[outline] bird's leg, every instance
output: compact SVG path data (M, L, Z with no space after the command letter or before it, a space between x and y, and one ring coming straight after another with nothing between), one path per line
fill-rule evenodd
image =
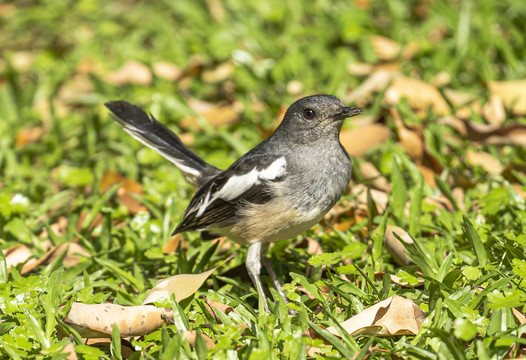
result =
M269 248L270 243L265 243L262 245L261 252L261 259L271 278L276 289L281 296L287 305L289 301L285 294L282 290L281 288L282 286L276 275L272 269L270 260L267 256L267 255ZM289 313L290 315L294 315L297 313L293 310L289 308Z
M256 242L258 243L251 244L248 249L246 261L246 266L248 273L251 278L254 285L259 294L262 298L266 312L270 312L268 306L267 299L263 289L260 277L261 267L262 249L265 245L260 242ZM268 244L265 249L268 253ZM266 258L266 252L264 252L265 256Z

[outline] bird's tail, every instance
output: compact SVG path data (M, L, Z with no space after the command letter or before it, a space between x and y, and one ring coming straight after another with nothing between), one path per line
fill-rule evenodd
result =
M179 137L170 130L163 124L157 121L153 116L149 116L143 109L126 101L109 101L104 104L113 114L112 118L127 132L133 137L154 150L177 166L191 184L198 188L220 172L220 170L209 164L185 146L181 141Z

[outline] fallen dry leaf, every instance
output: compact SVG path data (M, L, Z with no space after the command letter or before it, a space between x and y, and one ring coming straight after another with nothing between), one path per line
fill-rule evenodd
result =
M127 208L130 213L134 214L147 211L146 207L132 195L142 196L142 187L139 183L123 176L115 171L107 170L100 181L100 190L102 194L112 186L120 183L122 184L117 191L117 196L120 202Z
M323 253L323 251L319 242L319 241L313 239L309 237L306 238L307 242L307 253L310 255L318 255Z
M203 82L208 83L215 83L223 81L229 78L233 75L235 69L234 64L230 63L231 62L227 62L219 65L215 68L211 70L207 70L203 71L201 75Z
M215 317L216 316L214 312L213 312L211 308L215 308L216 309L226 314L236 310L230 306L216 301L205 299L206 305L210 308L208 309L211 315Z
M184 331L184 334L189 343L194 348L197 337L197 331L195 330L191 330L189 331ZM207 349L210 349L215 347L216 346L212 339L208 336L202 333L200 333L200 335L204 341Z
M76 243L72 242L65 242L53 247L43 256L39 259L33 259L26 263L22 268L20 273L23 275L31 271L40 265L44 264L45 265L52 263L56 258L60 256L67 251L65 256L62 261L63 264L67 266L73 266L79 263L81 258L86 257L90 257L93 255Z
M387 225L386 230L384 235L385 247L387 251L393 258L396 263L401 266L405 266L411 263L411 260L406 256L407 251L404 246L392 233L394 232L401 238L408 243L413 243L411 236L403 229L397 226Z
M205 272L197 274L178 274L165 279L163 279L156 283L154 287L148 292L142 304L144 305L156 302L162 299L167 299L168 301L173 293L177 302L178 302L193 295L202 285L215 270L229 260L234 256L230 256L219 265Z
M161 327L165 321L162 317L173 318L173 311L170 309L159 308L152 305L132 306L123 306L115 304L85 304L74 302L67 316L63 321L74 328L82 337L87 338L109 337L111 335L113 324L117 324L121 337L141 336L149 333Z
M78 359L74 346L72 342L69 342L64 348L61 352L63 354L67 354L66 356L66 360L76 360Z
M423 159L424 149L424 145L423 134L420 134L406 127L397 109L395 108L391 108L390 111L397 129L398 136L400 140L400 144L412 159L417 163L421 163Z
M149 68L145 65L135 60L129 60L120 68L114 71L107 73L103 78L109 83L115 85L121 85L132 84L146 86L150 85L153 81L153 77L151 72Z
M58 106L57 101L61 105L66 107L70 107L71 105L84 104L89 102L89 98L95 90L95 86L89 76L85 74L76 74L65 82L60 88L55 100L54 104Z
M425 313L412 301L394 294L389 298L376 304L364 310L358 314L340 324L351 336L364 335L388 336L407 335L416 335L425 319ZM335 327L330 327L326 330L337 336L339 336Z
M178 66L172 63L168 62L157 62L153 64L153 73L158 77L167 80L171 81L175 81L179 79L183 72Z
M482 144L493 145L509 145L526 146L526 124L516 123L504 126L496 126L492 125L475 123L450 116L451 117L444 117L439 119L438 122L444 124L453 128L461 135L471 140Z
M189 99L187 102L190 107L210 124L215 127L232 124L238 121L241 113L243 110L243 105L239 102L223 105L217 105L195 99ZM191 128L198 131L202 128L195 116L187 116L180 120L181 126L185 128Z
M362 162L359 166L361 177L363 178L363 182L367 184L371 184L375 188L384 192L391 192L391 185L389 182L379 171L372 163L368 162Z
M17 244L6 249L2 250L4 255L6 259L6 266L9 272L11 267L26 262L33 254L26 245L22 244ZM25 265L32 263L37 262L37 259L32 259Z
M37 126L33 127L29 127L20 129L16 135L16 146L21 147L31 143L37 142L41 138L44 133L44 130L42 126Z
M170 254L174 252L178 249L180 243L183 249L187 249L188 248L188 244L184 241L184 237L180 233L171 237L163 247L162 250L163 254Z
M344 102L349 103L357 104L358 106L362 106L372 101L374 93L380 92L387 88L387 87L393 79L394 77L398 76L398 73L389 71L379 70L372 73L360 86L345 97Z
M500 126L506 119L506 114L504 106L504 103L502 99L499 95L494 94L489 97L488 101L482 108L482 114L487 122L492 125L496 126Z
M401 48L399 44L393 40L389 38L382 36L371 36L371 43L377 58L383 61L388 61L393 60L399 55Z
M340 140L342 144L346 149L350 156L360 157L361 156L374 147L384 144L391 135L390 129L381 124L371 124L368 125L349 130L342 131L340 135Z
M512 311L514 315L518 321L520 325L526 323L526 317L523 313L518 310L514 308L512 308Z
M504 103L504 106L509 109L516 115L522 115L526 114L526 79L520 79L522 80L496 82L489 82L488 85L490 91L492 95L497 95L501 98Z
M97 348L109 353L111 352L111 339L107 338L89 338L84 340L85 345ZM120 351L123 359L130 359L134 352L135 352L133 346L129 342L124 339L121 339L121 347Z
M472 166L479 166L483 168L487 172L490 174L499 174L503 172L504 168L498 159L494 157L490 154L486 152L476 152L469 149L466 154L467 159Z
M403 98L407 98L412 108L418 111L424 115L427 115L428 108L431 107L436 115L444 115L450 111L448 104L437 89L433 86L420 80L399 75L400 76L395 76L390 86L386 91L384 100L391 105L395 105Z

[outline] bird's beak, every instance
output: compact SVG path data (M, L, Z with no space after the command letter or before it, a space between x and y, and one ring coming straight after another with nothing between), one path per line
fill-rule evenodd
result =
M362 109L354 107L343 107L339 110L341 111L335 115L342 118L347 118L355 116L360 114L363 112Z

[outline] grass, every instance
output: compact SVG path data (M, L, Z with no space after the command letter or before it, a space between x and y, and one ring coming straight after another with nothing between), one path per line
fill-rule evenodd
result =
M192 135L194 150L216 166L224 168L264 138L274 125L279 111L297 98L290 81L301 81L301 94L328 93L344 98L364 81L364 76L350 75L348 67L358 62L385 65L370 41L373 35L387 36L403 46L415 44L414 56L394 59L403 74L429 82L442 71L450 75L447 87L475 95L483 104L489 96L487 82L526 78L526 38L523 34L526 5L516 1L348 1L228 1L127 2L123 1L10 1L0 4L0 248L5 249L25 243L37 259L45 254L44 240L56 245L74 240L93 255L69 267L60 257L21 276L22 263L9 272L0 257L0 355L16 359L66 358L62 351L71 339L58 337L56 327L66 327L62 321L72 301L138 305L158 279L181 273L198 273L216 266L233 253L242 254L221 267L195 296L172 305L177 320L146 336L130 339L134 359L209 358L217 359L306 358L308 344L323 349L318 358L341 358L498 359L524 356L524 324L520 325L512 310L524 313L526 265L526 205L514 186L526 187L525 147L489 145L463 138L457 143L448 136L455 132L430 111L423 117L415 115L404 101L395 106L407 124L422 126L425 143L444 169L435 176L436 187L425 182L415 162L400 145L395 122L381 94L365 105L366 115L392 129L390 140L355 159L355 185L368 182L360 176L359 165L370 161L392 185L386 212L379 212L370 201L362 212L352 209L295 239L276 243L269 254L297 314L291 317L278 293L270 289L274 302L272 315L261 311L255 291L241 268L246 248L222 247L217 251L195 233L184 234L186 245L167 255L162 252L193 191L173 165L129 137L109 117L103 101L123 98L142 106L175 131ZM411 299L426 312L427 319L417 336L379 337L336 337L321 330L320 338L303 336L314 325L332 326L394 294ZM155 76L149 85L108 83L106 75L132 58L150 67L162 60L175 64L184 72L178 82ZM200 126L183 126L182 119L195 113L188 101L193 98L216 104L240 103L244 108L235 122L215 128L199 117ZM140 184L142 193L137 198L148 211L134 214L114 189L104 193L100 182L110 169ZM400 267L386 251L383 241L386 224L397 225L409 231L415 243L407 246L413 265ZM125 343L115 332L108 348L91 347L73 332L73 344L80 359L128 357L120 349ZM494 175L466 160L467 150L489 152L507 169ZM374 277L376 271L399 275L408 282L422 276L425 286L406 288ZM182 331L196 329L210 336L217 347L209 349L199 341L191 348ZM205 300L214 300L232 306L236 312L210 314ZM301 242L306 235L320 244L325 254L313 257ZM204 76L226 62L233 69L224 79ZM423 200L441 194L453 204L446 210ZM357 202L357 195L349 193L341 200L341 208ZM506 124L525 123L525 119L508 113ZM52 229L62 216L68 221L57 235ZM43 133L29 142L28 130L35 127ZM484 119L474 110L469 120L476 123ZM324 285L331 289L327 298L319 291ZM312 299L300 291L301 287L310 291ZM344 231L337 228L347 221Z

